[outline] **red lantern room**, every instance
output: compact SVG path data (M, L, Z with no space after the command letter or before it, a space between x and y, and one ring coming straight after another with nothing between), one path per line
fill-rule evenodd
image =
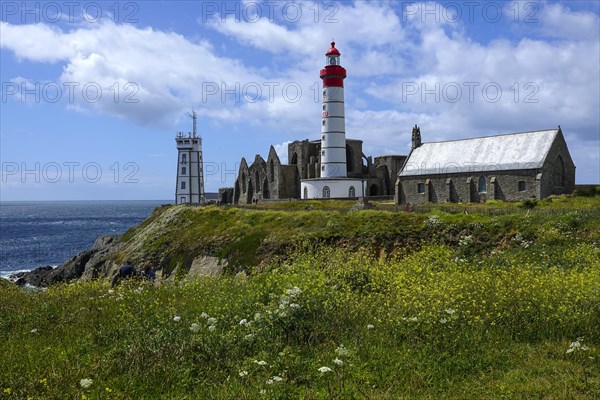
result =
M343 81L346 77L346 71L340 64L340 58L341 54L338 49L335 48L335 42L331 42L331 47L326 53L326 65L320 72L320 76L323 81L323 87L343 87Z

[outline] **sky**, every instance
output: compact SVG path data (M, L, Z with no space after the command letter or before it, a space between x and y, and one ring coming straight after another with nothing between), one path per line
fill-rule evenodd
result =
M345 68L346 137L364 140L363 149L367 156L409 153L412 127L418 123L424 142L557 128L560 124L576 167L576 183L600 183L600 1L473 1L431 2L377 1L277 1L111 1L1 2L0 39L0 122L1 200L96 200L175 199L176 156L175 133L191 131L190 110L198 112L198 132L202 136L206 191L215 193L220 187L233 186L242 156L251 163L257 153L266 158L271 144L286 163L288 142L320 137L321 114L319 73L332 38L341 53L341 63Z

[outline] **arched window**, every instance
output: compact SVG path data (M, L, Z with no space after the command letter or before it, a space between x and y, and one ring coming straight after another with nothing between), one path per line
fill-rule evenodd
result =
M303 193L303 197L304 199L308 199L308 191L307 187L304 187Z
M328 186L324 186L323 189L323 198L330 198L330 188Z
M351 172L353 171L352 167L354 162L353 152L350 146L347 145L346 148L346 164L347 172Z
M349 197L352 198L356 197L355 194L355 190L354 186L350 186L349 191Z
M246 183L246 177L244 172L242 172L241 179L241 184L242 192L245 193L246 191L247 184Z
M478 190L480 193L484 193L487 192L487 182L485 177L484 176L480 176L478 182Z
M259 172L257 171L255 171L255 184L258 192L260 189L260 181Z
M274 180L274 161L272 160L270 160L270 181L273 182Z
M372 184L370 188L369 193L370 196L377 196L378 194L378 186L376 184Z

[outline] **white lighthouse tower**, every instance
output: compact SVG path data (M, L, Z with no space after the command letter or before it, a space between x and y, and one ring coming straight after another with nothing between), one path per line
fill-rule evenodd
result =
M203 174L202 147L202 140L197 134L197 113L193 110L192 114L187 113L193 119L193 132L186 135L182 132L178 132L175 140L177 145L178 155L175 204L199 204L205 201Z
M331 47L326 53L326 65L320 72L320 76L323 81L323 86L321 131L320 178L301 180L301 195L303 199L324 198L351 198L364 196L363 182L359 179L347 178L344 97L344 89L343 82L346 77L346 71L340 64L341 53L335 47L335 42L331 42Z

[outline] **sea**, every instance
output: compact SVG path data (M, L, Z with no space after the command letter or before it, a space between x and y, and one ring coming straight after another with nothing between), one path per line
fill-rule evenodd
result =
M58 266L68 259L84 250L90 249L97 237L104 235L122 234L148 217L155 207L165 204L170 204L168 200L145 200L141 201L55 201L21 202L6 201L0 202L0 277L5 278L17 272L30 270L42 266Z

